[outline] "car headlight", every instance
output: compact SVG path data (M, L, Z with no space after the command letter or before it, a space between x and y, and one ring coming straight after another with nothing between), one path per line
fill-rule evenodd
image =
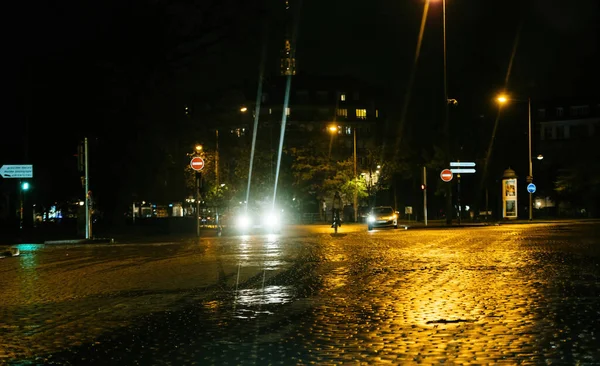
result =
M263 221L264 226L271 227L275 227L279 225L279 218L277 215L273 214L268 214L264 216Z
M371 223L375 221L375 217L373 215L369 215L367 218L367 221Z
M237 226L242 229L246 229L250 227L251 225L251 221L249 217L247 216L239 216L237 220Z

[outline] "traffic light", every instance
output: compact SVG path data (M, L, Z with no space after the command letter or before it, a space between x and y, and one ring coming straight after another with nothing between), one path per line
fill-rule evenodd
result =
M29 182L22 182L21 185L21 190L24 191L28 191L30 187L30 186Z

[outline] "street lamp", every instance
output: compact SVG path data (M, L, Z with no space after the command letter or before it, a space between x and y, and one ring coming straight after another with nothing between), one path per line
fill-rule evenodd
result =
M196 143L195 148L196 153L200 153L203 149L203 146L201 144L197 144Z
M533 177L532 166L533 168L532 159L532 129L531 106L531 98L527 98L528 108L528 152L529 174L526 181L531 184L533 181ZM498 103L502 106L512 100L519 101L519 100L510 99L507 95L501 94L496 99ZM533 206L532 193L529 193L529 220L531 221L533 217ZM536 158L539 160L543 159L543 155L540 155Z
M358 222L358 194L356 185L357 183L357 154L356 131L356 127L352 127L353 141L353 156L354 176L353 174L354 180L354 193L353 197L354 213L354 218L355 222ZM328 127L328 131L334 134L338 131L338 126L332 125Z
M248 108L244 106L245 107L241 107L240 110L240 112L245 113L243 112L247 112Z

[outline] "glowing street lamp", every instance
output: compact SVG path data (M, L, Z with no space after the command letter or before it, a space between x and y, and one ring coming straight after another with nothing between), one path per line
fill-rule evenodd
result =
M502 105L508 102L508 98L504 95L501 95L496 98L496 99L498 103Z
M246 107L241 107L240 110L240 112L245 113L243 112L247 112L248 108Z
M529 141L528 152L529 172L529 176L527 178L528 183L533 183L532 160L532 128L531 105L531 98L527 98L528 106L528 137ZM497 102L501 105L507 104L511 100L507 95L501 94L496 98ZM529 193L529 220L532 221L533 202L532 193ZM540 155L536 158L539 160L543 159L543 155Z
M203 146L200 144L196 144L195 146L195 150L198 154L199 153L203 150Z

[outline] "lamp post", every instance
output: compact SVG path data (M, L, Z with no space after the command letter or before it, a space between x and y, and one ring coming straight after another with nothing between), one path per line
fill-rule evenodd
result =
M355 125L352 129L353 139L353 168L354 190L353 196L354 214L354 218L355 222L358 222L358 194L356 185L358 180L357 177L357 144L356 129ZM334 134L338 132L338 127L334 125L330 125L327 129L330 133Z
M531 98L529 97L527 98L528 108L528 154L529 174L527 178L527 183L533 183L533 179L532 148L532 126L531 103ZM533 217L533 198L532 200L533 193L529 193L529 220L532 221ZM508 103L511 99L505 95L499 95L496 100L501 105Z

